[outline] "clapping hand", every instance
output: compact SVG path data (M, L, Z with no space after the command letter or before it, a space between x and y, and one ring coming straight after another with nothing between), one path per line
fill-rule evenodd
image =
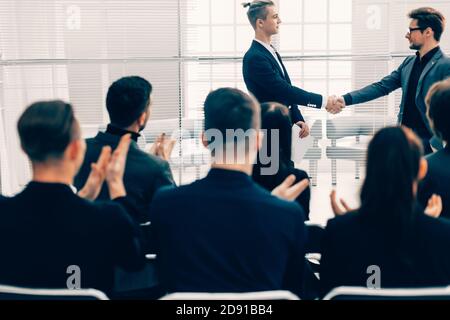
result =
M290 175L277 187L272 191L272 195L276 196L284 200L290 201L294 201L309 185L308 179L304 179L298 183L294 184L296 179L295 175Z
M342 199L340 199L340 204L341 204L343 208L341 208L339 204L337 202L336 196L336 192L337 191L333 190L330 195L330 200L332 209L335 216L339 216L344 215L348 212L353 211L353 209L349 207L347 203Z
M152 154L161 158L164 160L169 161L172 152L176 142L175 140L167 138L164 132L162 134L158 136L156 140L153 144L149 152Z
M78 195L83 198L93 201L97 198L101 190L104 181L106 177L106 168L110 160L111 156L111 147L107 146L104 146L98 159L96 163L91 163L91 171L85 184L82 189L78 193Z

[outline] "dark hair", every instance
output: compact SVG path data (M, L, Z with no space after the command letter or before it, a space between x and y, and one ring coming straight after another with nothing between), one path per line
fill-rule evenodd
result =
M417 212L415 205L415 197L413 191L413 182L417 180L420 164L420 160L423 154L423 148L418 138L410 129L398 127L389 127L381 130L376 134L370 143L368 148L366 177L361 192L361 207L359 211L362 219L372 225L380 228L384 232L382 236L393 241L392 245L404 262L408 261L408 254L414 232L414 225Z
M448 80L441 81L434 84L430 89L425 100L427 107L427 114L431 121L433 129L437 136L448 143L450 143L450 79L446 79Z
M150 100L150 95L152 91L152 85L146 80L137 76L131 76L122 78L116 81L110 86L107 94L106 103L107 108L110 118L112 124L122 128L128 127L140 117L143 112L147 110Z
M434 37L436 41L440 41L443 32L445 28L445 18L442 13L432 8L428 7L422 7L411 11L408 15L409 18L418 20L418 25L423 31L429 27L434 31Z
M260 107L258 102L252 97L238 89L232 88L222 88L209 93L204 104L205 127L205 131L212 129L218 129L225 137L227 129L233 129L234 130L241 129L245 131L251 129L260 129Z
M267 7L276 5L273 1L267 0L255 0L255 1L244 3L242 4L244 8L250 7L249 8L247 14L250 23L255 30L256 28L256 21L259 19L265 20L267 17Z
M57 101L47 101L35 103L28 107L21 116L18 122L18 130L22 148L32 161L43 162L51 158L57 159L61 158L68 145L74 140L80 138L80 131L78 123L74 116L73 107L69 104L59 100Z
M267 156L272 157L271 152L272 148L271 133L272 130L278 130L279 136L278 135L279 150L277 150L279 153L280 164L283 166L287 166L291 164L292 140L292 123L288 108L281 104L275 102L261 103L261 128L266 130L264 137L264 144L267 149ZM259 156L258 158L258 164L259 162Z

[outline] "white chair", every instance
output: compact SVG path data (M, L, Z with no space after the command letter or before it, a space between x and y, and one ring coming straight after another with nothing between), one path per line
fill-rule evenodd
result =
M233 300L237 301L244 300L300 300L297 296L292 293L288 291L283 291L266 291L260 292L238 293L196 293L192 292L186 293L174 293L164 296L159 300Z
M0 300L110 300L103 292L93 289L79 289L75 290L61 289L38 289L24 288L4 285L0 285Z
M348 160L355 161L355 179L360 179L360 168L364 165L368 143L371 137L380 129L387 126L396 124L396 119L383 116L341 116L326 121L327 133L327 138L331 140L331 145L326 148L327 158L332 160L332 185L337 185L337 160Z
M334 289L325 296L322 300L450 300L450 287L428 288L385 289L370 289L363 287L347 287L343 286Z

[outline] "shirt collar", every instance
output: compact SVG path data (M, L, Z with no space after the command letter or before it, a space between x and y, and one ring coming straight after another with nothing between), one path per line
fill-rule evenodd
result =
M421 62L426 63L428 63L436 53L436 52L440 50L440 48L438 45L437 47L431 50L420 59L420 54L418 50L416 53L416 55L420 60Z
M137 142L138 139L141 135L138 133L126 130L115 126L111 124L108 124L106 131L106 133L108 133L114 135L122 136L126 134L131 134L131 139Z
M264 42L260 41L260 40L255 38L254 41L258 42L260 44L266 48L267 50L273 54L277 53L276 52L276 51L272 45L269 45Z

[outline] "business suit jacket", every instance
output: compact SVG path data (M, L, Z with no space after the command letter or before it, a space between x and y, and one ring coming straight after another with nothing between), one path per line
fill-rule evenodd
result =
M243 77L248 90L255 96L260 103L269 102L277 102L289 107L293 124L304 120L298 106L301 105L320 109L322 105L322 96L317 94L305 91L292 85L289 75L280 58L283 68L283 72L279 65L271 53L262 45L256 41L253 41L251 46L245 55L243 61Z
M0 283L24 287L49 288L67 288L67 280L74 272L67 273L67 267L74 265L79 266L81 273L81 288L97 288L110 294L113 286L113 269L118 266L131 271L138 270L143 266L144 258L139 243L139 234L134 223L118 202L89 202L77 196L69 186L61 184L31 182L22 192L11 198L0 199L0 254L1 258L0 269Z
M450 244L450 222L444 219L434 219L418 211L414 226L414 233L408 244L411 249L409 257L411 262L407 265L394 249L394 237L399 234L397 230L389 230L389 220L378 227L365 221L364 222L357 212L331 219L328 223L322 241L322 253L320 273L322 296L338 286L367 286L367 281L374 271L367 272L368 267L374 265L380 267L381 273L381 287L421 287L446 286L450 284L450 254L448 248ZM390 205L386 204L387 210Z
M450 145L447 145L445 148L433 154L429 155L426 159L428 163L428 169L426 177L421 182L419 186L418 197L421 204L426 207L429 199L434 193L442 197L443 210L440 217L446 218L450 218Z
M398 123L402 122L406 98L410 76L414 66L416 55L413 55L406 58L398 68L389 75L378 82L374 83L363 88L349 93L352 100L352 104L358 104L373 100L386 95L397 89L402 88L403 93L398 116ZM432 134L432 130L426 116L426 111L425 98L431 86L437 82L450 77L450 59L439 49L426 66L422 73L417 87L416 98L416 105L428 130ZM433 147L442 148L441 142L435 136L432 140Z
M252 181L251 177L243 173L233 171L212 169L206 178L178 188L164 188L157 193L153 202L151 212L155 233L155 244L157 248L159 277L168 292L190 291L205 292L242 292L287 289L301 295L303 282L305 243L306 239L303 212L298 204L278 199Z
M172 175L168 162L140 150L136 142L132 141L129 149L124 176L124 183L127 193L127 197L134 202L140 215L134 217L137 221L142 222L149 221L149 208L155 192L162 186L175 184ZM85 183L91 170L90 164L97 161L103 146L111 146L114 151L120 140L121 136L109 133L99 132L96 137L92 138L86 140L87 148L85 158L82 166L74 181L76 188L81 189ZM105 183L98 198L100 200L110 200L109 193Z

